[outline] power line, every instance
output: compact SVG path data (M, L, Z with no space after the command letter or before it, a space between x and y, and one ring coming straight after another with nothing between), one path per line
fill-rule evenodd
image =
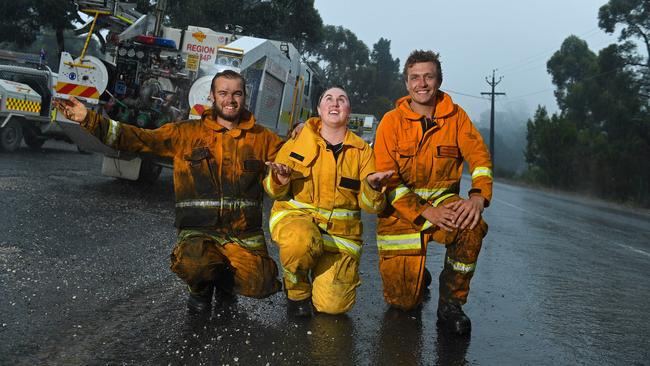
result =
M510 98L506 97L506 101L505 104L508 104L518 100L527 98L527 97L543 93L549 91L555 90L555 88L548 88L540 90L533 92L527 93L515 96ZM598 77L612 73L621 69L617 67L606 71L577 80L574 81L574 83L582 82L597 78Z
M514 62L498 68L502 72L507 72L522 67L546 57L550 54L554 53L558 49L554 48L552 49L548 49L530 56L524 58ZM587 38L596 33L599 29L599 27L595 27L588 30L577 36L583 38Z
M518 99L523 99L526 97L543 93L549 91L554 90L554 88L547 88L542 90L541 90L524 94L515 96L510 98L505 98L509 101L515 100Z
M489 98L482 97L480 96L472 95L456 91L448 89L444 89L443 91L451 93L465 96L478 99L485 100L489 100Z

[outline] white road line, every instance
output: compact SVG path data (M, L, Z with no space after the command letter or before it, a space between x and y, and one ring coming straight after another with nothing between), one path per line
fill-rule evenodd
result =
M650 258L650 253L624 244L618 243L614 243L618 246L636 253L639 254L646 256Z

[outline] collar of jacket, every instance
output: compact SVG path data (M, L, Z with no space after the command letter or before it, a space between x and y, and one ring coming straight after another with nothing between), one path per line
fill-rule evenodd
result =
M232 136L236 138L242 135L243 131L249 130L253 128L255 124L255 118L251 112L245 109L244 109L241 115L239 123L234 127L231 131ZM216 120L212 119L212 109L207 109L209 110L204 111L201 118L204 124L209 128L217 132L225 132L229 130L217 122Z
M438 91L436 101L436 105L434 119L441 119L450 115L456 111L456 106L453 102L450 96L442 91ZM410 96L404 96L396 101L396 109L407 119L413 121L419 121L426 116L424 116L413 111L410 106L410 103L412 99Z
M292 150L292 152L305 158L301 161L294 159L296 163L305 166L309 165L318 155L320 149L326 150L326 141L319 134L322 124L320 117L312 117L306 121L303 129L296 138ZM344 138L343 145L359 149L363 149L365 144L363 140L348 129Z

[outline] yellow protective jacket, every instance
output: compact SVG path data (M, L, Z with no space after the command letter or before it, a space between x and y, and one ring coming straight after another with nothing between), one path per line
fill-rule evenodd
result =
M184 121L166 124L155 130L144 129L105 118L91 111L81 125L105 143L118 150L152 154L173 159L174 171L174 186L176 199L175 212L175 225L184 235L193 230L211 233L230 239L251 250L266 249L262 228L262 203L263 193L262 182L265 170L265 161L272 161L283 142L276 134L256 123L253 114L245 110L238 125L230 131L211 118L211 109L202 114L202 119Z
M377 169L383 171L392 169L396 171L387 185L388 207L379 215L377 242L381 255L400 254L420 254L423 249L420 238L420 232L433 226L420 214L430 205L437 206L447 199L459 194L464 161L469 162L469 170L472 176L472 187L468 194L480 194L485 200L486 208L492 196L492 165L489 154L480 134L462 108L455 104L447 93L439 91L433 121L435 125L423 133L421 122L425 117L413 111L410 107L410 96L400 98L396 103L396 108L386 113L378 126L374 148Z
M275 161L286 165L293 169L290 182L282 187L273 179L271 171L264 180L264 187L268 194L277 201L273 205L269 224L272 232L275 224L280 220L289 220L292 215L310 215L323 233L324 249L331 252L345 252L358 259L361 253L361 244L362 224L360 214L360 207L371 213L377 213L384 209L386 201L383 191L375 191L368 183L366 177L375 171L374 155L371 148L359 137L348 130L343 143L343 149L336 160L331 152L326 151L326 142L319 134L321 123L320 118L310 118L296 140L288 140L278 154Z

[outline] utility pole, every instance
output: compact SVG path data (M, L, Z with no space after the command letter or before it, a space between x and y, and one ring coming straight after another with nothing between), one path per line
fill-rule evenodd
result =
M486 81L491 87L491 92L482 92L481 95L491 95L491 103L490 126L490 143L489 147L491 159L492 159L493 169L495 165L494 140L494 116L495 110L494 105L495 99L495 95L505 95L505 93L495 92L495 88L498 83L502 80L501 76L498 81L495 81L495 71L493 69L491 82L486 76Z

